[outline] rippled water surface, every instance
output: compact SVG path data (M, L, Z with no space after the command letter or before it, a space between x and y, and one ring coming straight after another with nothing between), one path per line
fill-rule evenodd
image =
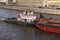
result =
M33 26L27 26L14 24L4 22L0 22L0 40L60 40L60 34L52 33L43 31L38 29L37 27ZM17 16L15 15L21 11L12 10L2 9L1 9L0 10L0 17L12 17Z

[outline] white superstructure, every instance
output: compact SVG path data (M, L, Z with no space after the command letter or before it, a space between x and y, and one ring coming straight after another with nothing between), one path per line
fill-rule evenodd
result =
M33 12L25 11L27 12L19 13L17 19L19 21L28 22L32 22L37 19L36 18L36 17Z

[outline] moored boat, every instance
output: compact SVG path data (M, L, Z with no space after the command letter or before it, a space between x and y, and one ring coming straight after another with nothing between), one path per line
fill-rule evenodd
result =
M60 20L51 18L42 18L38 20L36 24L37 27L42 30L52 32L56 33L60 33Z
M36 14L35 16L33 11L25 11L21 13L20 13L15 17L10 18L6 18L6 20L4 21L8 22L20 24L29 24L34 25L34 24L36 20L36 16L37 18Z

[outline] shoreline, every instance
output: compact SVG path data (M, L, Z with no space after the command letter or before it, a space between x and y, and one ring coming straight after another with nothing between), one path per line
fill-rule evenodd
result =
M40 13L43 14L49 14L56 15L60 15L60 8L59 10L55 9L41 8L35 7L23 6L10 6L6 5L8 6L4 5L2 6L0 6L0 8L13 10L25 11L27 11L29 9L33 11L34 12Z
M17 6L13 7L15 6L0 6L0 8L4 9L15 10L19 10Z
M31 8L33 7L23 6L12 6L6 5L8 6L4 5L2 6L0 6L0 8L6 9L17 10L24 10L22 11L26 10L31 9L31 10L35 7Z

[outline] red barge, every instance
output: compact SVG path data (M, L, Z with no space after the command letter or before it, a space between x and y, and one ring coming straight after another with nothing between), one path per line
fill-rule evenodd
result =
M56 33L60 33L60 20L55 19L51 18L42 18L38 20L36 24L36 25L39 29L47 31Z

